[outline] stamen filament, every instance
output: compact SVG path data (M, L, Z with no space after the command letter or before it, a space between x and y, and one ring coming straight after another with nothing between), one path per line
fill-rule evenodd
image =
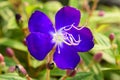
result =
M84 27L78 28L74 26L73 24L72 25L65 26L60 29L60 30L56 31L56 29L55 29L55 34L53 34L53 42L55 42L57 44L58 52L60 54L60 46L63 43L67 44L68 46L72 46L73 45L73 46L76 46L79 45L80 41L82 40L80 39L80 35L78 35L78 40L75 39L75 37L71 34L66 31L71 30L73 28L77 30L81 30ZM66 27L69 27L69 28L66 28ZM69 26L70 26L70 27Z
M60 46L58 44L58 54L60 54Z

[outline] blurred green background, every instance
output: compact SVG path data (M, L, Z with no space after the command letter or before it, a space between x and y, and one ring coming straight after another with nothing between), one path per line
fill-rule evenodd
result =
M84 53L79 53L82 59L82 62L78 65L76 70L77 72L75 76L73 77L69 77L65 80L120 80L120 0L0 0L0 52L4 57L4 63L6 64L0 64L0 80L29 80L23 73L16 70L13 72L9 71L10 67L13 66L20 64L24 67L30 77L34 80L46 80L46 65L45 61L38 61L31 57L29 53L25 44L25 37L29 34L28 27L28 21L30 16L35 10L39 10L42 11L47 14L54 24L54 18L57 11L64 6L71 6L76 8L80 10L81 12L81 21L79 25L80 26L86 26L90 28L94 36L95 41L95 45L93 49L91 51ZM61 80L62 76L66 75L66 71L61 70L56 67L54 67L54 68L51 72L50 76L51 80ZM7 56L6 48L10 47L14 52L14 57ZM101 61L98 61L94 58L98 53L102 54L102 57L97 57L101 59ZM111 33L114 34L114 40L111 40L110 37Z

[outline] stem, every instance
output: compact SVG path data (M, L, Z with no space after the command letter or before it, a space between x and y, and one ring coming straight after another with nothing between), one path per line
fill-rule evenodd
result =
M56 49L56 45L54 45L54 46L50 52L48 54L47 59L47 63L48 63L52 62L53 58L53 55Z
M40 66L35 69L34 77L38 76L40 71L47 69L46 68L46 62L43 62ZM30 70L31 70L31 69L30 68Z
M93 64L94 66L94 61L93 60L89 63L88 68L87 70L91 68L92 68Z
M48 68L47 71L46 80L50 80L50 70Z
M1 66L0 64L0 75L2 73Z
M17 59L15 55L11 58L17 63L15 64L20 64L19 60Z
M50 80L50 69L47 68L46 70L47 72L46 76L46 80ZM48 54L47 59L47 64L51 62L50 54Z
M100 0L94 0L94 2L92 8L90 10L90 7L88 3L89 3L88 0L84 0L84 4L85 8L89 15L89 17L92 16L93 12L97 7L98 1Z
M22 28L22 32L23 32L25 36L28 36L30 32L29 32L28 28Z
M100 0L94 0L94 1L90 14L90 16L92 16L93 12L97 7L97 5L99 1Z
M86 71L84 63L83 64L79 64L81 69L84 71Z
M112 49L114 57L115 57L115 64L118 65L119 64L117 60L116 53L116 48L114 43L113 42L112 40L111 45Z
M65 75L60 79L63 80L67 80L65 79L69 76Z
M117 66L118 64L116 56L116 52L117 51L113 50L114 58L115 56L115 62Z
M27 73L26 78L28 80L32 80L28 74Z
M85 67L86 69L85 64L85 63L83 59L81 57L80 63L79 61L79 66L82 71L86 71Z
M56 49L56 45L54 45L54 46L50 52L48 53L47 60L47 64L52 62L53 58L53 53L54 53ZM47 71L46 80L50 80L50 69L47 68Z
M83 2L85 8L88 13L90 13L91 12L90 7L88 3L88 0L84 0L84 4Z
M31 61L30 58L31 57L29 53L27 53L27 56L28 66L29 68L31 64L30 61Z

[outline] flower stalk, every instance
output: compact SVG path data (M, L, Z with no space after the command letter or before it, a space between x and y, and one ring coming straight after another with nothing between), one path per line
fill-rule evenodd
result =
M91 69L95 63L97 63L101 61L102 59L103 53L101 52L97 52L93 57L93 58L90 62L88 66L88 69Z
M50 80L50 69L47 69L46 80Z
M110 33L109 38L111 45L111 49L112 49L115 60L115 64L118 65L119 65L119 63L117 57L116 48L117 50L117 44L114 43L115 38L115 34L114 33Z
M89 15L88 20L89 20L92 15L94 11L97 7L97 5L99 1L100 0L93 0L93 5L90 9L89 2L89 0L84 0L84 5L83 3L84 7L85 8Z
M79 63L80 68L82 71L86 71L85 63L83 59L81 58L80 62Z
M28 80L32 80L28 74L27 73L26 78Z
M16 58L15 54L12 58L16 63L16 64L20 64L20 61Z
M53 61L52 62L53 58L53 53L55 52L56 46L56 44L51 51L49 53L47 57L47 65L46 74L47 72L46 76L46 80L50 80L50 72L51 66L50 65Z
M68 76L66 75L65 75L60 79L62 80L66 80Z
M97 7L97 5L99 1L100 0L94 0L94 1L93 5L91 9L90 16L92 16L93 12Z
M117 47L117 44L113 44L115 43L111 44L112 49L114 57L115 57L115 64L118 65L117 55L116 51Z

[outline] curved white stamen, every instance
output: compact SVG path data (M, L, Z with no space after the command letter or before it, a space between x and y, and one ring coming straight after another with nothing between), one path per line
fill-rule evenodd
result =
M67 41L64 40L63 42L68 45L71 46L72 46L72 44L67 42Z
M78 45L79 44L81 40L80 41L80 36L78 34L78 40L74 40L76 39L73 37L74 36L70 34L72 44L74 45Z
M68 26L64 26L64 27L60 29L63 30L67 31L72 29L73 28L77 29L75 30L80 30L84 28L84 26L82 27L76 27L72 24L73 25L67 25L71 27L67 28L66 27Z
M66 31L73 29L71 28L73 28L77 30L80 30L84 28L84 27L79 28L75 27L72 23L72 25L65 26L63 27L59 30L57 31L59 32L54 31L56 32L52 35L53 37L53 42L55 42L58 46L58 52L60 55L60 47L62 43L64 43L70 46L76 46L80 44L81 38L80 40L80 35L78 35L78 40L76 40L74 36ZM68 28L66 28L67 26ZM71 27L69 27L69 26L70 26Z
M78 45L79 44L81 40L80 39L80 35L78 35L78 40L75 39L72 34L70 34L66 32L65 35L66 33L65 37L66 36L64 40L70 41L68 42L71 43L73 45Z

